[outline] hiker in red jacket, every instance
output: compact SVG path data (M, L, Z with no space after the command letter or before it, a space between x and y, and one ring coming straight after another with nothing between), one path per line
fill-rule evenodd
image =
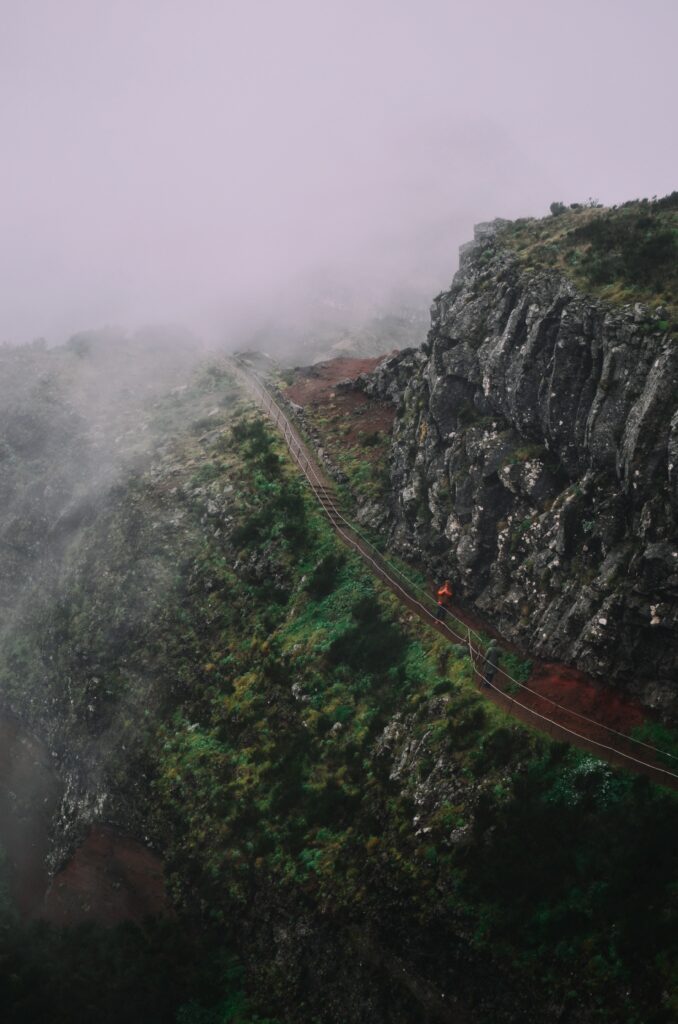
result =
M453 596L453 589L450 581L448 578L437 592L437 601L436 620L443 621L447 610Z

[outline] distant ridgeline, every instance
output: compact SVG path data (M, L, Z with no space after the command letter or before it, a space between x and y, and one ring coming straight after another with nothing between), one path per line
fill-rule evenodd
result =
M463 591L509 636L536 653L568 661L609 682L623 686L675 717L678 703L678 191L663 199L636 201L608 210L594 203L567 208L554 202L550 218L477 225L474 241L462 247L460 268L449 290L435 298L427 343L391 358L361 382L367 393L393 401L397 408L391 455L391 541L398 549L426 563L439 576L454 575Z

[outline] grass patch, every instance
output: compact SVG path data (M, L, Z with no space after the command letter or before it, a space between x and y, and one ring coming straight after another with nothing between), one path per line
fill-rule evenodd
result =
M666 312L646 325L647 331L678 334L678 191L657 200L637 200L611 208L576 205L544 220L519 220L502 229L499 238L517 251L526 265L552 267L567 275L582 289L615 304L642 302L652 306L663 306Z

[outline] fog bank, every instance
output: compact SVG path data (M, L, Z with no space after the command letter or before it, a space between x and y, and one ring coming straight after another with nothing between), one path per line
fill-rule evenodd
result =
M180 320L217 339L262 317L267 322L294 296L307 295L316 279L366 305L388 302L401 288L421 302L448 283L456 266L456 251L476 221L498 216L542 215L552 200L577 201L593 196L608 204L674 189L678 144L673 130L678 10L669 0L604 0L535 5L531 0L462 2L385 0L212 2L208 0L116 0L27 0L4 5L0 43L0 126L4 148L0 171L0 341L24 341L41 335L56 343L78 329L110 323Z

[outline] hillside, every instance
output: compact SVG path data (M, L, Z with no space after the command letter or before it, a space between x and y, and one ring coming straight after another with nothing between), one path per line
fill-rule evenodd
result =
M466 650L429 631L337 539L277 435L219 358L202 364L182 341L164 363L153 339L131 347L108 336L56 349L4 349L3 361L0 684L6 739L26 753L0 781L0 843L6 850L0 911L0 1009L10 1024L133 1020L182 1024L409 1024L413 1021L668 1024L678 1013L676 871L677 795L532 730L483 698ZM452 571L466 594L529 654L544 647L578 659L671 713L672 578L661 561L675 524L662 432L673 414L671 333L623 305L615 311L552 268L533 270L498 235L515 229L501 224L479 232L450 291L436 300L432 330L424 347L357 365L319 366L280 379L309 438L374 537L406 554L420 574ZM610 624L607 634L567 633L569 603L585 602ZM44 848L52 883L16 854L28 822ZM597 401L597 425L585 426L584 401L572 412L574 392ZM657 626L633 618L645 615L646 587L657 591ZM538 384L560 352L569 360L544 391ZM583 336L596 359L573 358ZM656 726L650 738L671 744L676 738ZM627 458L628 470L617 476L616 452ZM642 423L630 442L626 423Z

